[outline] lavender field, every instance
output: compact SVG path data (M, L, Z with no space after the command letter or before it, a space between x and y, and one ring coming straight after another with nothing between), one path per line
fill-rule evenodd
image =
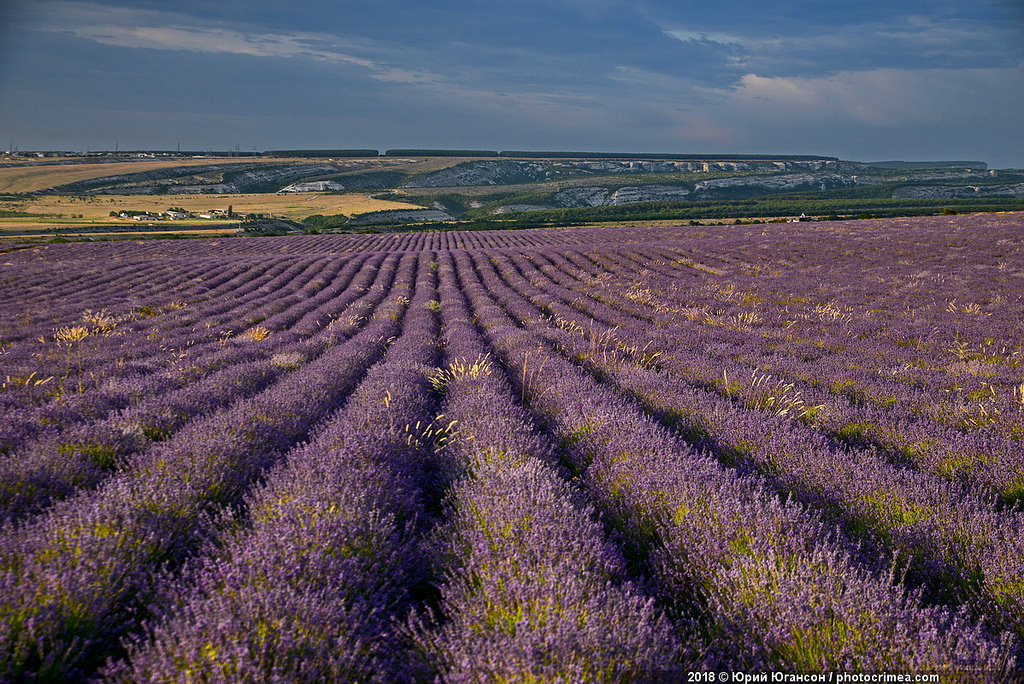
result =
M27 247L0 257L0 680L221 681L655 681L698 671L928 671L994 679L1024 677L1024 214L996 214L800 224L363 235L67 244Z

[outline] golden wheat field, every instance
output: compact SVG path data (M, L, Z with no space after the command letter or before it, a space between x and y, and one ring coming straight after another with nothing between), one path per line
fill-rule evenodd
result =
M378 200L362 193L327 194L321 193L262 193L256 194L123 196L119 195L89 197L59 196L43 196L20 202L0 203L0 209L13 208L17 204L18 210L34 214L81 215L81 219L109 221L111 211L137 210L154 212L165 211L171 207L178 207L194 212L231 208L237 214L262 213L296 220L315 214L353 214L390 209L421 208L417 205L387 200Z
M43 230L73 230L79 233L88 231L93 226L119 224L136 225L131 219L112 218L109 213L128 210L158 212L177 206L192 212L231 208L237 214L258 213L297 221L314 214L353 214L392 209L421 208L416 205L402 202L375 199L363 193L328 194L318 193L282 193L275 194L189 195L76 197L72 196L42 196L22 201L0 202L0 211L17 211L48 216L12 217L0 218L0 238L22 236ZM176 233L190 232L199 224L213 228L223 228L225 224L234 225L235 221L191 219L187 223L163 221L156 224L165 232L180 226Z

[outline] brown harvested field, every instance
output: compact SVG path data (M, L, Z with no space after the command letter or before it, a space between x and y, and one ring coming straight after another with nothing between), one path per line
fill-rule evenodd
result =
M72 221L71 216L82 216L73 220L77 224L92 222L114 223L131 220L110 218L109 213L130 210L158 212L174 207L180 207L192 212L202 212L214 209L226 210L230 207L238 214L259 213L296 220L315 214L353 214L392 209L422 208L409 203L374 199L368 195L360 193L330 194L321 193L271 193L267 194L201 195L148 195L79 197L69 196L45 196L17 202L0 202L0 210L11 210L39 214L52 214L55 218L0 218L0 227L22 223L28 220L50 226Z

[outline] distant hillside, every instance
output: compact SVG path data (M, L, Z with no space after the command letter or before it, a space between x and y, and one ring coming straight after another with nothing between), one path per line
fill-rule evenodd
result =
M551 182L578 177L613 175L717 173L758 173L763 174L798 171L841 171L864 172L869 170L860 163L826 159L760 159L728 160L711 158L699 160L637 159L553 159L494 160L486 159L466 161L412 179L403 184L402 188L423 188L489 186Z
M883 169L900 170L909 170L939 168L967 168L977 170L987 170L988 166L986 162L978 161L877 161L875 162L863 162L867 166Z

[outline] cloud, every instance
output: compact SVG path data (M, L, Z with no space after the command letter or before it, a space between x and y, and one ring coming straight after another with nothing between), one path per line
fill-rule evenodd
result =
M990 20L908 14L883 21L876 20L845 23L825 22L781 22L769 26L725 33L683 26L662 27L665 34L691 47L703 47L707 54L719 53L722 67L731 69L738 75L754 72L769 76L818 76L844 71L874 70L885 67L903 69L1006 67L1024 59L1024 43L1021 39L1021 27L1013 22L1000 23Z
M704 90L706 103L694 112L681 112L680 145L695 139L700 126L687 126L687 122L713 121L721 140L731 143L733 149L771 153L811 152L861 160L889 158L922 159L960 158L985 160L997 167L1019 166L1024 155L1019 113L1024 110L1024 61L1011 67L982 69L879 69L859 71L841 71L821 77L770 77L748 72L735 87Z
M693 79L635 67L630 65L619 64L606 74L607 79L626 85L634 86L657 92L686 92L691 91L696 87L696 83Z
M763 77L753 73L743 75L734 93L736 97L775 108L782 106L786 108L795 107L803 108L810 107L819 107L821 103L821 84L828 80L775 77Z
M701 6L664 0L566 0L559 2L494 3L486 8L451 2L334 3L328 0L221 2L191 0L161 5L158 0L15 0L8 46L0 35L2 89L0 127L23 139L30 127L42 141L59 129L90 135L79 114L86 108L110 107L107 138L117 134L115 101L129 87L132 107L154 113L153 139L165 135L157 114L191 112L196 130L215 139L200 123L206 114L225 140L236 136L229 114L251 122L252 142L275 141L289 129L306 131L308 147L342 134L400 147L497 147L788 153L804 151L856 158L888 158L886 152L862 152L865 141L882 139L907 158L960 143L969 158L1024 158L1016 117L1024 110L1023 45L1019 21L1000 20L989 4L955 0L934 11L929 2L840 4L790 0L778 6L726 0ZM27 93L48 93L57 105L31 106ZM254 111L281 116L274 122L244 118ZM142 132L146 117L125 117ZM47 126L35 125L45 109ZM292 127L277 126L291 115Z
M727 33L708 31L702 31L683 29L665 29L664 34L683 42L693 42L702 43L709 42L732 46L740 46L747 42L745 39L739 36Z
M38 24L42 30L68 35L102 44L125 48L239 55L264 58L313 60L319 62L360 67L370 72L368 77L381 81L399 83L420 83L437 81L440 77L429 72L392 66L385 61L353 53L352 47L366 51L374 49L364 41L345 41L334 34L311 32L245 32L217 26L207 26L190 17L169 12L103 6L82 2L48 2L42 4L59 19Z
M1009 68L981 69L929 69L925 70L879 69L863 71L843 71L824 77L764 77L749 72L725 97L735 103L780 115L804 118L829 115L876 126L900 126L957 119L983 119L985 107L1012 105L1014 100L1024 104L1024 62Z
M65 31L79 38L120 47L246 55L255 57L302 58L349 63L368 68L378 68L373 61L322 47L326 37L315 34L246 34L224 29L178 26L138 26L93 25L75 27Z
M607 109L619 112L615 125L622 131L637 131L636 121L644 116L645 145L678 150L829 154L850 159L912 158L958 158L987 160L997 166L1019 166L1024 152L1018 113L1024 110L1024 60L1009 67L957 69L893 69L842 70L819 76L770 76L748 71L728 86L710 86L684 78L672 78L622 66L607 76L633 89L606 100ZM643 91L643 99L634 96L638 88Z

